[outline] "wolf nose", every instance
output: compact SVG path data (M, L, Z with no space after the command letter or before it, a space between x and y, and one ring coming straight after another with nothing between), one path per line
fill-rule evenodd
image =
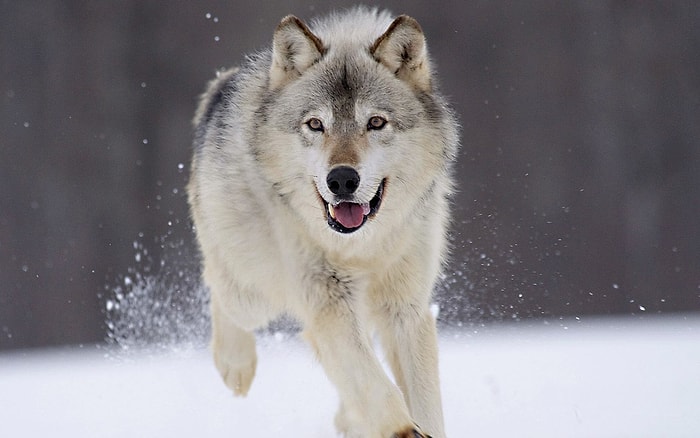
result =
M336 195L351 195L357 190L360 180L359 174L352 167L344 166L339 166L330 171L327 177L327 184L332 193Z

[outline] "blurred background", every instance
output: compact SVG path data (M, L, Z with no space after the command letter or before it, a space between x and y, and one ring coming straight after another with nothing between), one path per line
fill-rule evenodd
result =
M423 26L443 90L461 117L463 146L457 167L459 193L454 197L453 256L438 291L442 325L467 325L493 321L632 314L650 315L700 311L700 6L695 1L481 1L385 1L381 6L414 16ZM192 132L190 123L198 96L218 69L242 63L245 54L268 46L277 22L289 12L307 19L350 4L337 1L272 1L266 2L125 0L108 2L29 0L0 0L0 350L104 342L116 297L136 281L151 281L172 299L198 288L197 252L193 244L185 197Z

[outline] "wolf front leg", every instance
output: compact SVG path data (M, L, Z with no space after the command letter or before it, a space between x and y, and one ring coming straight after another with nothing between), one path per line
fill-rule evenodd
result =
M345 437L380 438L425 438L414 425L402 396L397 388L384 372L379 361L374 352L368 334L365 330L351 295L340 298L332 292L336 299L328 300L305 318L304 336L311 345L331 382L337 387L341 401L341 408L336 419L336 426Z
M225 383L233 392L237 396L246 396L254 379L257 363L257 357L255 349L255 339L254 334L238 326L222 306L221 301L216 294L212 294L211 305L212 333L211 347L216 367Z
M384 325L380 326L379 334L389 363L396 380L403 393L414 421L427 433L436 438L444 438L445 434L439 381L437 335L435 322L428 308L416 313L416 308L408 308L383 317Z

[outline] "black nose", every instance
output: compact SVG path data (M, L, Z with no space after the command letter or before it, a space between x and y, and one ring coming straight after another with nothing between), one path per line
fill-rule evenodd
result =
M330 171L327 177L327 184L332 193L336 195L349 195L354 193L358 188L360 180L359 174L351 167L345 166L339 166Z

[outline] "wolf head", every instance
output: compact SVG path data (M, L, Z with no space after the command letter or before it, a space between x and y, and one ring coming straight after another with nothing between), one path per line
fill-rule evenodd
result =
M381 224L397 225L416 215L423 216L432 208L431 202L444 202L445 191L449 191L448 168L456 149L457 140L456 125L449 109L433 88L433 78L424 35L417 21L405 15L392 19L387 13L358 9L308 26L294 16L283 18L274 34L265 102L258 111L260 115L258 153L263 155L278 194L309 223L325 223L334 232L348 234Z

